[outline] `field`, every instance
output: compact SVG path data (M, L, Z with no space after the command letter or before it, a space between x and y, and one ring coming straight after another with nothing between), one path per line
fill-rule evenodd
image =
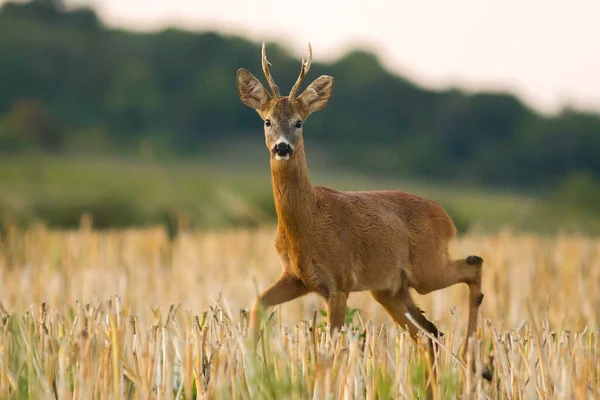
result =
M280 264L273 248L273 228L181 232L172 240L163 228L95 231L84 218L80 228L68 231L49 230L39 225L22 232L13 227L4 233L0 255L0 292L2 324L0 339L0 398L87 399L131 398L272 399L330 398L407 399L424 398L427 373L425 341L415 344L366 293L352 294L347 315L347 330L337 342L327 336L322 300L311 295L272 310L256 354L247 337L248 310L258 290L263 289L280 274ZM434 365L439 372L431 383L435 398L559 398L564 399L599 398L599 390L600 240L589 237L569 235L547 237L519 234L506 230L494 235L466 234L452 244L452 256L478 254L484 258L483 302L475 357L462 361L455 357L463 340L466 315L467 289L457 286L416 299L428 316L446 334ZM488 364L495 374L491 384L468 372L472 364L479 370Z
M273 223L275 218L268 160L264 146L241 143L239 148L225 153L207 149L208 154L193 160L171 159L134 159L121 157L61 156L15 156L0 159L0 225L16 222L24 226L42 221L52 226L67 228L77 227L82 213L94 213L94 225L98 227L123 227L165 224L174 230L178 220L187 219L189 226L204 229L227 228L233 226L254 227ZM400 176L384 176L361 174L354 171L340 170L327 165L320 156L310 157L317 149L307 158L314 184L346 190L396 189L409 191L438 201L447 209L461 232L476 229L480 232L495 232L507 225L519 230L553 235L560 231L600 234L600 215L596 209L583 209L575 204L558 202L548 193L515 193L476 186L471 187L450 182L431 182Z

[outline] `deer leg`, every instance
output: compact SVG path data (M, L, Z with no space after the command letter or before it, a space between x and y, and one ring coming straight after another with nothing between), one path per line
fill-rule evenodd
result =
M392 318L403 328L408 330L412 337L416 340L419 330L407 317L405 313L409 313L421 326L435 337L440 337L444 334L439 331L435 325L426 318L410 296L408 290L404 290L396 294L392 294L387 291L372 291L371 293L375 300L380 303Z
M472 255L464 259L454 260L449 261L445 267L441 270L433 281L428 283L426 287L414 287L419 293L424 294L460 283L464 283L468 285L469 289L469 304L468 319L466 333L466 338L462 352L462 358L466 360L469 340L471 339L477 328L479 309L482 303L484 296L481 289L482 283L482 270L483 260L481 257ZM491 380L491 374L489 370L486 370L483 375L484 379Z
M470 267L473 271L466 282L469 288L469 308L466 338L463 349L462 354L463 359L466 359L469 340L471 340L477 328L479 309L482 303L484 296L481 289L482 284L481 279L483 259L477 256L468 256L464 262L469 269ZM488 381L492 381L492 374L488 367L484 367L484 371L481 376Z
M480 306L482 303L484 296L481 289L482 284L481 281L483 259L478 256L470 256L465 259L450 261L447 266L445 275L446 279L443 283L445 287L451 286L458 283L464 283L468 285L469 289L469 306L467 327L466 334L466 338L462 353L464 359L468 350L468 341L471 339L477 328L478 315Z
M290 301L309 293L308 288L298 279L284 273L280 278L261 294L254 302L251 312L251 324L254 337L254 343L258 343L260 328L260 324L263 312L270 307Z
M452 260L446 263L446 265L438 269L428 281L420 282L412 286L421 294L425 294L461 283L467 284L469 288L469 311L467 329L467 340L471 338L477 327L478 312L484 296L481 290L481 280L483 259L478 256L470 256L466 258L458 260ZM463 350L463 355L466 353L467 345Z
M481 269L483 261L479 256L470 256L465 261L466 267L472 269L472 274L466 282L469 288L469 308L466 338L467 337L463 351L463 356L465 358L468 347L468 340L471 339L477 328L477 324L479 308L483 300L484 296L481 290Z
M348 298L348 294L341 292L334 292L329 296L328 301L328 321L330 325L330 333L333 337L337 331L338 333L344 325L345 321L345 312Z

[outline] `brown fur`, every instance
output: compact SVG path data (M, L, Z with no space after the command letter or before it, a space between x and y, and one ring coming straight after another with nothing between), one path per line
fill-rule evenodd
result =
M310 113L325 106L333 88L333 80L329 77L320 77L297 98L263 95L256 87L261 84L245 70L238 72L238 90L243 101L258 111L262 118L269 121L271 125L265 129L267 146L270 150L277 139L283 136L293 142L294 150L288 160L278 160L271 151L271 171L273 192L278 220L275 243L276 249L283 262L283 273L279 280L260 295L252 308L251 324L257 341L261 315L266 308L289 301L309 293L316 293L328 300L328 316L332 332L342 329L347 299L351 292L368 290L398 324L408 328L412 336L416 337L418 332L404 314L409 314L434 335L438 335L438 328L425 318L410 296L409 287L423 294L459 283L466 283L470 289L470 298L467 337L471 337L476 328L478 310L481 303L481 269L483 260L476 256L451 261L448 251L449 241L456 236L456 229L450 217L438 203L401 191L344 192L312 185L308 173L301 130L294 130L291 126L298 120L304 121ZM244 93L253 93L255 98L265 98L263 103L245 101Z

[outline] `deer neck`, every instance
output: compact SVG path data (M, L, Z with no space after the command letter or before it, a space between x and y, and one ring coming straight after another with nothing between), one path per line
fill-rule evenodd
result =
M313 212L313 208L316 198L316 191L309 178L304 148L301 143L295 150L293 155L286 161L280 161L271 156L271 165L272 185L276 211L279 222L287 234L293 237L298 236L310 231L310 227L314 219Z

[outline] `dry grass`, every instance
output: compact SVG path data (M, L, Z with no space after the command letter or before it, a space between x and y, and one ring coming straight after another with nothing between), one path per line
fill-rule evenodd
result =
M98 233L85 228L64 233L38 228L26 232L10 231L4 238L0 252L0 296L3 318L0 339L0 398L52 399L167 398L316 398L423 398L427 364L424 344L416 345L366 293L352 294L349 306L359 308L361 313L349 317L349 329L337 343L324 334L324 317L312 310L324 308L323 301L312 295L274 309L256 356L246 341L247 313L258 288L263 289L280 274L280 264L273 248L274 231L269 228L253 231L236 230L214 233L184 233L171 242L161 229ZM417 299L427 314L446 334L435 364L439 372L431 387L438 398L599 398L598 319L600 315L600 240L585 237L561 236L547 238L503 233L493 236L465 236L453 244L452 256L481 255L484 259L484 300L475 359L466 360L479 368L490 362L495 375L490 385L453 357L462 343L466 316L467 288L455 287Z

